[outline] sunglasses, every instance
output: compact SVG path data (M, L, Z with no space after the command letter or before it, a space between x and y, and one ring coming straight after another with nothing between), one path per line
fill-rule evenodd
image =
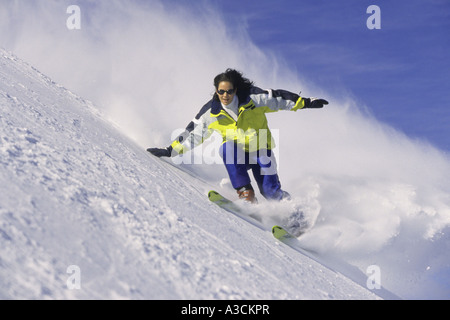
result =
M216 92L220 95L224 95L226 93L229 95L231 95L235 93L235 89L232 89L228 90L219 90Z

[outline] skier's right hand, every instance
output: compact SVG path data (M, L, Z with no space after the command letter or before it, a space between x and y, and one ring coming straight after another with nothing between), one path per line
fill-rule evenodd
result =
M155 156L158 157L171 157L172 149L172 147L170 146L166 148L149 148L146 150Z
M328 101L324 99L314 98L306 98L305 101L305 107L303 108L315 108L315 109L324 107L324 105L328 105L329 103Z

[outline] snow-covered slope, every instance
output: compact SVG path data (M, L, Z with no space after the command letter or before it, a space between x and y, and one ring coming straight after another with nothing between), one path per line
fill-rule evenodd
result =
M276 241L269 232L257 228L208 202L206 195L211 186L199 179L151 156L124 136L102 117L90 103L73 94L13 55L2 50L0 54L0 270L0 298L5 299L87 299L129 298L134 299L374 299L377 295L342 274L339 270L364 280L364 274L346 265L330 263L328 267ZM326 263L326 257L319 258Z

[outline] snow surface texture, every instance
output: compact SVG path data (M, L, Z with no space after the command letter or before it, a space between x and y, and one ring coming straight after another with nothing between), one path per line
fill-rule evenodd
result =
M91 104L58 85L34 68L4 50L0 52L0 174L2 183L0 189L0 299L258 299L374 299L377 295L345 276L275 240L268 231L264 231L222 210L208 201L206 195L211 186L199 179L151 156L107 122ZM342 269L353 270L354 274L360 276L360 272L346 266Z

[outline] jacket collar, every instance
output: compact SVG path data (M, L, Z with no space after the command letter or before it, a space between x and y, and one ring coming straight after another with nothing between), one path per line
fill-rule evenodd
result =
M215 99L213 99L212 102L211 111L211 115L216 117L222 112L220 111L225 111L222 106L220 101ZM245 110L246 109L251 108L254 104L250 102L252 102L250 97L247 97L243 102L239 101L238 112L241 113L241 109L243 106Z

